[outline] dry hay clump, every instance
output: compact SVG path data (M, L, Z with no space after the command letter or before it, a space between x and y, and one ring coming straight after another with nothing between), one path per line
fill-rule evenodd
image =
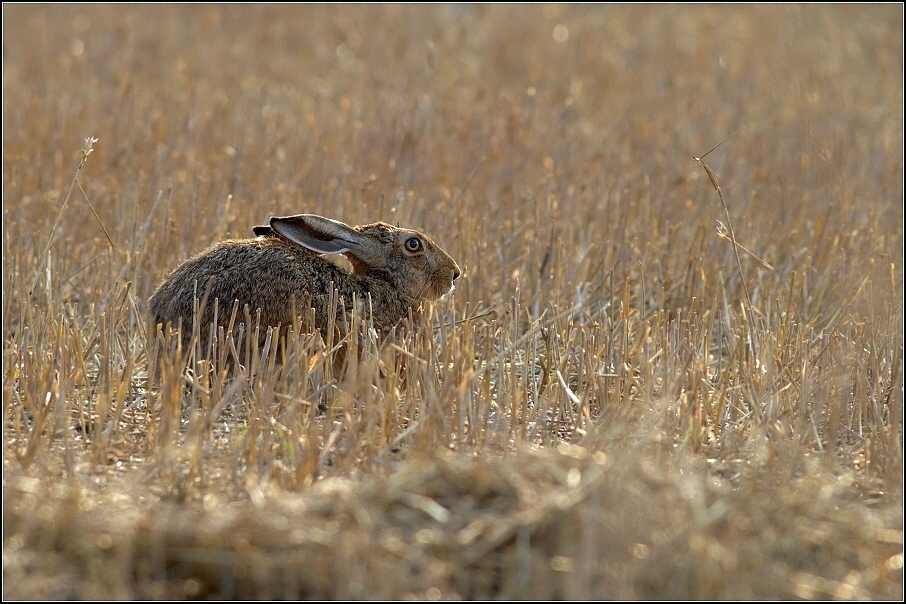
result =
M117 490L96 494L65 483L51 487L26 477L12 478L5 489L4 533L21 541L4 552L5 597L15 599L125 598L358 599L443 598L447 599L542 598L746 599L780 597L856 599L899 597L893 577L902 571L902 531L884 528L900 521L891 509L876 514L871 489L854 495L851 475L828 481L821 468L809 463L789 481L788 468L751 468L749 463L719 471L700 463L660 469L640 455L628 451L615 458L564 443L555 450L530 450L513 459L485 461L441 451L389 476L364 480L326 479L302 494L255 487L249 501L225 505L211 497L192 503L151 505L158 495Z
M3 596L12 599L316 597L331 598L892 598L903 597L903 5L524 5L43 5L3 4L2 227ZM253 308L240 329L172 340L158 360L154 329L147 326L149 298L174 266L218 241L250 237L266 217L312 213L354 224L395 223L427 233L463 268L453 295L425 310L426 329L386 342L373 330L322 337L297 330L253 347ZM367 327L368 319L352 309L350 326Z

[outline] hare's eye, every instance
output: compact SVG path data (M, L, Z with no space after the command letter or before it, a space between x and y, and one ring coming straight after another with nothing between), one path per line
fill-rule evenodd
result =
M405 243L405 247L406 251L413 253L423 250L423 245L421 240L417 237L413 237L408 239Z

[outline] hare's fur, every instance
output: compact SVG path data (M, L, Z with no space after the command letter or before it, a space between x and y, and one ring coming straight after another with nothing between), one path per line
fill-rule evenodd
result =
M330 313L330 292L332 286L342 306L337 314L351 313L354 298L368 312L377 332L383 336L411 313L417 314L422 303L435 300L450 292L461 271L455 261L421 232L379 223L352 227L313 214L271 219L270 226L256 227L257 238L222 241L184 262L171 273L150 298L149 305L153 323L175 328L181 324L183 346L189 344L196 305L206 302L199 310L199 333L204 343L214 322L214 301L218 299L217 324L228 327L236 300L240 305L233 329L245 321L246 304L253 324L245 327L246 334L255 329L256 315L260 309L259 338L262 342L267 327L280 326L286 330L299 320L307 328L316 328L326 337ZM320 255L344 253L354 268L350 274ZM314 309L315 325L306 325L310 307Z

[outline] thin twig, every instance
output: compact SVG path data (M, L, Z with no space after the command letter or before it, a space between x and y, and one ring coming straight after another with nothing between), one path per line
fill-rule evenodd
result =
M81 151L81 158L75 174L65 198L51 230L49 239L39 260L39 264L36 269L35 278L29 290L31 296L36 288L53 242L64 211L67 205L75 187L78 185L96 218L100 221L78 180L79 173L86 163L88 156L93 152L93 145L99 140L95 137L87 137L85 140L85 145ZM103 230L114 250L115 247L107 232L106 228L101 224Z
M773 266L753 252L737 242L736 245L751 257L758 262L768 270L774 270ZM717 233L719 237L727 240L732 241L729 235L727 227L722 222L718 220L718 225Z
M730 239L733 244L733 250L747 306L747 311L748 319L747 323L750 331L749 338L751 344L757 355L757 350L755 340L754 313L753 306L746 282L745 276L743 272L739 250L740 246L736 239L728 207L722 193L722 191L718 183L720 177L716 174L704 163L703 159L741 129L740 128L713 147L701 157L693 157L705 170L713 186L717 192L725 214L727 231L729 232Z
M497 310L495 309L490 309L486 311L457 321L455 321L454 325L460 325L469 321L487 316L496 314ZM448 323L445 323L437 325L432 328L436 331L440 329L444 326L448 325Z
M92 205L88 197L77 178L76 177L76 182L92 213L98 222L102 229L112 249L116 250L115 245L107 230Z

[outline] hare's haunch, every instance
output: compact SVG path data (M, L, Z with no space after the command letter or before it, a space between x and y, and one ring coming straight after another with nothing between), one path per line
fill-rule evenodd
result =
M328 325L331 283L347 313L352 310L353 298L367 305L370 296L372 325L383 336L424 302L436 300L451 291L461 271L456 262L430 239L420 232L380 223L351 227L341 222L315 215L301 215L271 218L269 225L255 227L257 238L222 241L184 262L173 271L150 298L150 310L154 323L182 327L184 345L189 343L196 304L201 304L207 292L206 304L198 312L200 335L206 338L214 321L214 299L218 300L217 324L227 327L236 300L240 310L236 322L244 322L246 304L253 320L260 309L259 333L262 338L267 327L292 327L295 319L308 317L310 307L315 309L315 328L325 333ZM352 273L346 272L321 255L344 254L352 264Z

